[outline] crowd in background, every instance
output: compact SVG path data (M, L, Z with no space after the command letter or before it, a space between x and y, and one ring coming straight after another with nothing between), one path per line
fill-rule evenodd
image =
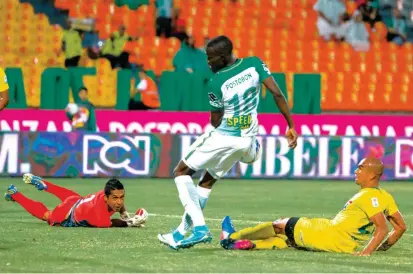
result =
M354 0L357 5L357 10L351 14L347 12L344 0L318 0L313 9L318 13L317 27L319 34L326 41L334 40L348 42L356 51L367 51L370 47L369 26L372 32L376 32L376 24L381 21L387 26L387 41L401 45L408 41L408 32L407 17L400 12L403 5L403 0ZM168 38L175 37L181 42L181 48L174 58L173 65L177 71L186 71L190 73L199 70L206 70L205 66L199 66L198 62L206 58L204 47L195 48L193 38L187 32L186 20L182 16L180 9L175 7L172 0L155 0L156 12L156 36ZM129 61L129 54L123 50L126 42L139 39L139 37L130 37L126 32L124 26L120 26L118 30L111 34L110 38L102 42L100 47L92 52L91 58L106 58L110 63L112 68L131 68ZM78 67L82 51L82 33L74 29L69 22L62 41L62 49L66 56L65 67ZM210 38L205 37L204 46Z
M326 41L347 42L357 51L368 51L370 47L369 27L372 32L376 32L376 23L381 22L387 26L387 41L401 46L408 41L407 32L407 18L400 12L402 0L354 0L358 8L350 15L346 8L345 1L341 0L318 0L314 6L314 10L318 13L317 26L319 35ZM174 57L172 62L176 71L189 73L210 71L206 61L205 47L210 37L204 37L204 45L196 49L194 39L187 31L186 21L183 17L179 8L174 7L173 0L155 0L156 12L156 36L165 38L176 37L181 43L181 47ZM135 69L134 73L138 75L135 89L131 92L128 110L148 110L160 108L160 103L158 89L154 80L146 74L144 68L138 65L134 67L129 62L129 54L124 51L125 42L129 41L138 40L140 37L130 37L126 32L125 28L122 24L97 50L93 50L92 58L104 58L108 60L112 68ZM70 22L62 40L62 50L65 54L65 67L75 67L79 65L79 61L82 54L82 33L74 29ZM82 117L75 117L80 129L84 128ZM89 116L91 112L89 104L83 112ZM85 93L85 102L87 102L87 89L83 88L80 93Z
M194 38L186 33L186 21L181 15L179 8L174 8L172 0L156 0L156 36L168 38L174 37L180 40L181 44L181 48L176 54L173 60L174 70L191 73L210 70L207 65L204 47L196 48ZM112 68L132 69L129 61L129 54L124 49L126 42L140 39L137 37L130 37L126 32L125 26L121 25L118 30L111 34L109 39L103 42L101 47L91 58L106 58L110 63ZM138 74L136 88L131 93L131 97L128 107L129 110L145 110L156 109L160 107L159 95L156 84L146 73L142 66L138 65L134 71ZM68 28L64 33L62 40L62 50L65 55L65 67L78 67L82 52L82 43L83 33L74 28L69 19L68 24ZM207 36L204 39L205 44L210 40ZM139 101L134 98L140 97ZM140 96L137 96L138 92Z
M313 9L318 13L317 27L319 34L326 41L334 40L348 42L356 51L367 51L370 47L370 41L369 32L366 26L370 26L372 32L376 31L376 22L383 22L387 28L387 41L401 45L408 41L408 34L407 19L400 11L404 0L354 0L357 5L357 10L351 14L347 12L344 0L318 0ZM199 61L206 58L204 47L196 49L193 38L187 32L186 20L182 16L179 8L174 7L172 0L156 0L156 36L165 38L174 37L181 41L181 48L173 60L173 65L177 71L186 71L190 73L200 70L208 70L203 66L198 65ZM92 58L105 58L109 60L112 68L131 68L129 61L129 54L123 50L126 42L139 39L139 37L129 37L124 26L120 26L118 30L111 34L110 38L103 42ZM62 41L62 49L66 56L65 67L78 67L82 49L82 33L74 29L69 22ZM204 46L208 41L210 37L205 37Z
M200 70L207 70L208 68L204 66L199 66L199 61L206 59L204 47L199 48L195 48L195 42L192 36L188 35L186 28L186 21L181 15L180 9L173 6L173 0L155 0L156 12L156 36L165 38L176 37L181 43L181 48L175 56L173 63L177 71L186 71L190 73ZM126 42L140 39L137 37L130 37L126 32L125 26L121 25L118 30L110 35L110 38L103 42L101 47L96 51L92 58L106 58L110 62L112 69L117 67L125 69L131 68L129 61L129 54L123 50ZM63 36L62 41L62 50L65 54L65 67L75 67L79 65L80 58L82 54L82 32L75 29L69 20L67 24L68 27ZM209 41L209 37L204 37L205 44Z
M386 37L387 41L402 46L407 40L407 19L401 12L403 1L399 0L386 1L372 0L354 0L357 4L357 10L352 14L348 14L345 3L341 0L318 0L314 7L318 14L317 26L320 36L327 41L334 39L347 42L357 51L365 51L369 50L370 46L369 32L365 23L369 24L371 31L375 32L377 22L384 22L387 28L387 33Z

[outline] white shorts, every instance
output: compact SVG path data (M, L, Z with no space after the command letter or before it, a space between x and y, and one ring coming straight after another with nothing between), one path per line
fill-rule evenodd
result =
M212 130L211 132L205 133L201 136L189 147L188 151L182 160L188 167L195 171L202 170L206 170L216 179L222 178L232 167L239 160L250 153L255 153L255 137L239 137L223 135Z

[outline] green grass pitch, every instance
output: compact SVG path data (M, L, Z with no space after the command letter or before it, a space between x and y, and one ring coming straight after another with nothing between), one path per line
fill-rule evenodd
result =
M50 227L27 213L16 203L0 200L0 272L219 272L223 273L227 272L413 272L413 238L412 225L413 186L408 183L384 183L382 186L394 195L410 229L397 245L386 252L376 253L370 257L357 257L349 255L299 251L294 249L266 251L226 251L219 246L220 221L226 214L233 217L235 226L239 228L255 224L260 221L270 221L280 217L296 216L321 217L333 217L344 205L349 198L358 191L358 186L351 182L327 181L235 180L223 180L215 186L205 211L207 222L214 235L213 244L202 244L188 250L172 251L158 242L156 236L160 232L167 232L179 223L182 209L173 180L141 179L133 180L123 180L126 190L126 204L128 211L134 212L138 207L144 207L152 214L145 228L141 229L118 228L108 229ZM58 204L58 199L47 193L40 192L25 184L19 179L1 178L0 187L5 190L10 183L15 184L21 192L29 197L43 202L51 208ZM100 190L105 183L105 179L54 179L53 182L72 189L84 195Z

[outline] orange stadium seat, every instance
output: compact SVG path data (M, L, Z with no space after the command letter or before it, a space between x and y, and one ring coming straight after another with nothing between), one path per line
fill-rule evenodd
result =
M413 48L411 43L401 47L385 42L387 28L382 22L377 23L375 33L369 29L372 42L371 49L368 53L355 52L348 44L332 42L325 43L318 35L315 22L318 14L312 8L317 0L239 0L235 2L231 0L175 0L173 4L181 9L181 13L187 22L188 32L195 37L197 46L202 46L204 36L213 37L224 33L233 40L236 54L241 57L249 55L256 55L263 59L274 72L318 72L322 74L322 110L413 110L413 80ZM0 66L28 66L24 69L26 90L29 106L38 106L40 81L36 78L43 68L48 65L63 66L64 55L56 56L60 49L62 30L59 26L51 26L45 14L34 14L32 5L14 0L2 0L0 4L0 25L2 29L0 50L3 54L0 58ZM150 6L142 6L135 10L130 10L127 6L117 7L112 0L55 0L55 7L69 11L69 16L87 17L96 19L96 25L100 38L106 39L123 23L126 27L127 33L134 37L139 37L139 41L126 43L125 50L130 53L130 62L141 64L159 74L163 71L172 69L172 59L180 47L180 42L175 38L155 38L155 9L152 0ZM85 77L94 105L111 107L115 105L116 73L112 73L109 63L105 60L92 61L82 58L82 64L97 66L98 75ZM349 13L354 11L356 7L353 1L346 1Z

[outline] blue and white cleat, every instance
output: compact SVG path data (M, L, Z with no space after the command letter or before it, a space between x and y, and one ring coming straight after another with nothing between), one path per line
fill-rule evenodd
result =
M26 184L30 184L34 186L37 190L41 191L43 190L47 190L47 186L44 182L42 178L29 173L25 173L23 176L23 180Z
M170 248L175 250L179 250L178 242L184 239L184 235L181 234L176 230L172 232L167 234L158 234L158 240L165 245L170 247Z
M183 241L178 242L178 248L190 248L200 243L210 243L212 240L212 236L207 226L203 225L204 226L198 226L194 227L194 228L191 235L187 238L182 240Z
M18 192L17 188L13 185L11 184L7 189L7 190L4 196L6 201L14 201L14 198L13 200L12 195L17 193Z
M234 241L233 242L230 238L231 234L235 232L236 231L232 223L232 221L230 217L229 216L225 216L222 222L222 229L220 237L220 245L225 249L231 249L231 247Z

